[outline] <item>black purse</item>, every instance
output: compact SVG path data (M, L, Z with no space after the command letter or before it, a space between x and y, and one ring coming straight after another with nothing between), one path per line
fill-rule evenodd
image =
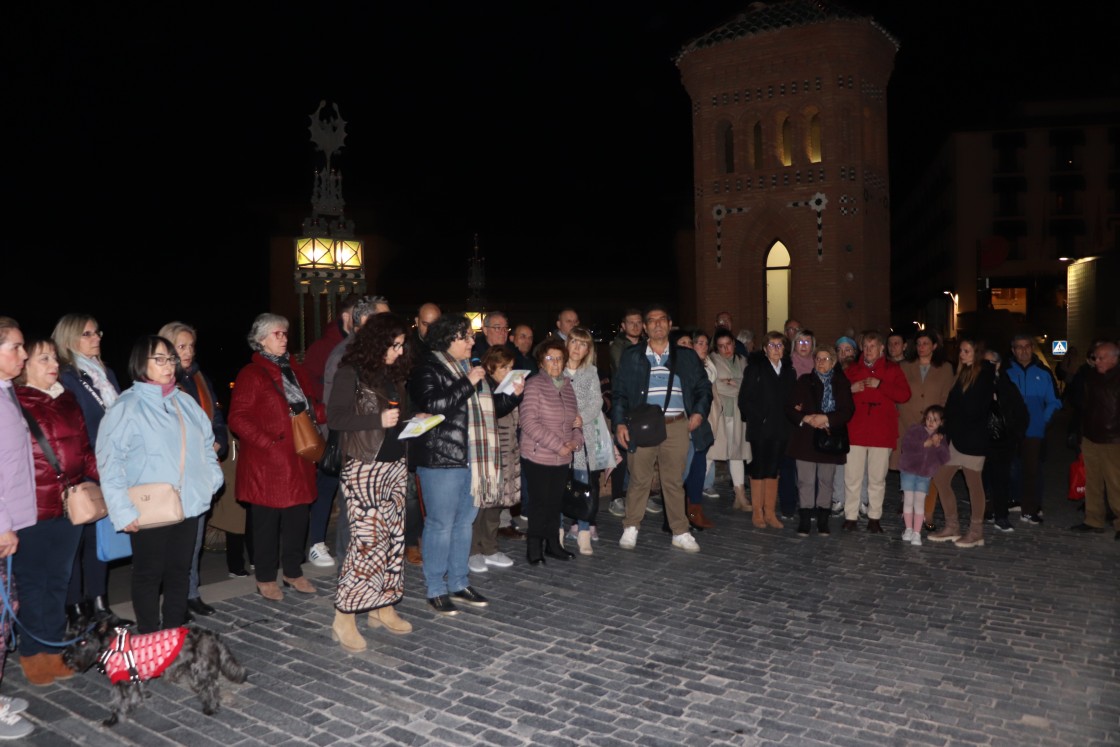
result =
M987 422L987 430L990 441L996 443L1003 441L1007 436L1008 428L1005 416L1003 415L998 398L993 398L991 405Z
M664 412L668 405L672 391L673 371L673 359L671 353L668 377L669 385L666 394L664 407L649 403L643 404L630 409L627 415L626 423L629 433L629 444L633 447L651 447L660 445L667 437Z
M323 455L318 463L319 471L331 477L338 477L344 464L343 443L344 432L330 429Z
M569 473L562 500L561 510L564 515L578 521L589 521L594 518L596 512L590 484L576 479L574 469L570 466Z
M839 426L835 428L814 429L813 436L814 447L819 452L826 454L840 455L850 453L850 441L846 427Z

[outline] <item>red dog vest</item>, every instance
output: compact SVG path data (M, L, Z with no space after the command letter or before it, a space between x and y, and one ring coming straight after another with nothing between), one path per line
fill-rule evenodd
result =
M188 630L185 626L142 635L133 635L123 628L117 628L117 637L112 646L106 649L99 662L100 667L109 677L113 684L130 680L134 682L145 681L160 676L177 657L183 645Z

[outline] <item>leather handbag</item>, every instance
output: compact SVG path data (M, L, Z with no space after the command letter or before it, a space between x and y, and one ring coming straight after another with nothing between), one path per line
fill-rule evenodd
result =
M590 484L576 479L574 469L570 468L561 506L561 510L564 515L578 521L590 521L595 515L595 507Z
M997 396L992 400L986 425L989 438L990 441L996 443L1003 441L1008 435L1008 426Z
M814 429L813 436L814 448L819 452L826 454L840 455L850 453L850 442L846 427L841 426L833 428Z
M82 525L92 523L108 516L108 510L101 489L95 482L83 482L76 485L67 487L62 496L63 511L73 525Z
M139 513L138 521L140 529L156 528L181 522L185 519L180 492L184 476L186 445L186 436L185 423L177 402L172 401L179 419L181 437L180 444L179 484L163 483L144 483L128 488L128 497Z
M99 486L92 482L82 482L76 485L71 485L65 476L57 456L33 416L21 406L21 410L32 433L63 487L61 498L63 515L69 518L73 525L82 525L94 522L108 516L107 506Z
M297 455L311 462L318 462L322 457L326 447L326 443L319 429L311 419L308 409L306 409L298 413L291 412L291 418L294 448Z

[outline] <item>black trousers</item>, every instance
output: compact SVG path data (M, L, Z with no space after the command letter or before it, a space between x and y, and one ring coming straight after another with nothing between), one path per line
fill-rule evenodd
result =
M132 600L139 634L144 634L184 625L186 621L189 577L197 533L199 517L193 517L173 525L138 531L130 535L132 546ZM163 596L161 621L160 592Z
M95 524L91 523L83 525L77 551L74 560L65 605L70 606L85 600L107 596L108 563L98 560Z
M570 468L566 465L555 466L538 464L523 458L521 462L522 468L532 500L529 505L526 517L529 523L527 533L529 537L557 540L561 521L561 509L564 492Z
M261 583L276 582L278 568L282 568L283 575L289 578L300 578L303 574L301 566L304 558L304 548L309 522L309 504L280 509L251 504L254 562L256 580Z

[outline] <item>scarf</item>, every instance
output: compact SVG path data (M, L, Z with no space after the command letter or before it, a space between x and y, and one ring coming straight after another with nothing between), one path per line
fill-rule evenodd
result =
M290 358L288 352L280 356L275 356L261 350L262 356L279 367L281 371L285 398L294 414L298 414L306 409L311 410L311 404L302 390L290 365Z
M108 377L104 365L99 361L74 352L74 364L79 372L87 374L91 379L103 406L106 410L118 399L118 392Z
M52 400L57 398L66 391L64 387L60 382L57 381L45 390L33 386L29 384L27 386L33 389L44 392L50 396Z
M484 378L477 387L471 385L474 392L468 401L468 435L467 454L471 472L471 492L474 507L484 505L496 506L501 494L500 463L500 453L495 414L491 391ZM464 362L457 361L444 351L433 351L433 355L457 378L467 378Z
M197 392L197 400L199 405L207 415L212 422L214 418L214 406L207 383L201 373L197 362L192 362L191 366L182 371L182 378L193 380L194 385Z
M821 401L821 413L826 414L835 412L836 408L836 404L833 391L832 379L835 368L826 373L815 372L817 376L823 384L824 388Z

